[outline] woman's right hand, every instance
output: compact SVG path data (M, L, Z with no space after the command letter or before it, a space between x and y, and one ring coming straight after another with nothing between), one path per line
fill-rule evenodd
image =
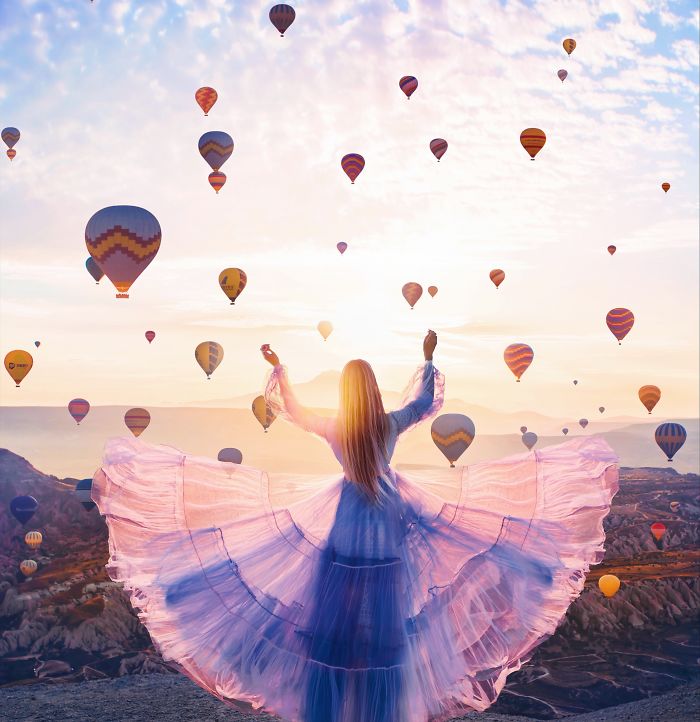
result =
M423 345L424 357L426 361L432 361L434 351L436 347L437 343L437 336L435 332L431 330L429 330L424 340Z
M260 349L264 359L273 366L279 365L279 359L276 353L270 349L270 344L263 344Z

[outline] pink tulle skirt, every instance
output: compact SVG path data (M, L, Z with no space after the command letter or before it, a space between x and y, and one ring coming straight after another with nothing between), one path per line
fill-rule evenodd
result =
M487 708L496 700L509 674L520 668L536 646L553 633L571 603L581 592L589 566L603 560L603 522L618 486L617 458L603 439L588 437L496 461L440 471L393 472L380 505L370 503L358 487L339 476L274 476L253 468L191 456L166 446L151 445L132 437L109 440L102 467L93 480L93 498L109 524L109 574L131 593L131 601L163 657L177 662L186 675L223 701L242 709L261 709L304 722L422 722Z

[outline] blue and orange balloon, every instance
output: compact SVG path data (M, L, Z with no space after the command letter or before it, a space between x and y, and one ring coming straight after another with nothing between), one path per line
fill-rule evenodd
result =
M228 133L221 131L209 131L200 137L198 144L200 154L214 172L219 171L221 167L230 157L234 148L234 141Z
M431 437L437 447L450 463L451 467L468 448L475 438L475 425L470 418L462 414L451 413L438 416L431 425Z
M355 180L365 167L365 160L360 154L354 153L348 153L341 160L341 167L351 181L354 185Z
M399 82L399 86L406 96L408 100L418 87L418 83L417 79L413 76L403 76Z
M98 285L99 282L104 275L104 273L99 266L95 260L91 255L85 262L86 268Z
M687 437L687 433L684 427L680 424L672 422L667 422L658 426L655 432L655 440L657 444L666 455L669 462L672 462L673 457L685 443Z
M20 140L20 132L17 128L11 127L7 127L2 130L0 135L5 143L8 147L7 154L8 158L12 161L16 155L16 151L14 149L14 145Z

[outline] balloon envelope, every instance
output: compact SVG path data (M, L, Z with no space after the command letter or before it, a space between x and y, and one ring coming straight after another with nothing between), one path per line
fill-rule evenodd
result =
M441 138L436 138L431 140L429 146L431 151L438 161L439 162L441 158L445 153L448 147L447 141Z
M241 451L235 448L224 448L219 451L217 458L219 461L232 463L237 464L242 464L242 455Z
M264 396L260 395L253 400L252 407L253 414L266 432L270 425L272 424L276 417L271 408L268 406Z
M564 40L562 44L566 52L570 56L576 46L576 40L569 38Z
M195 350L195 356L196 360L207 376L208 379L221 362L224 355L224 351L222 346L216 342L210 341L199 343Z
M505 278L505 274L503 270L499 269L493 269L489 275L491 280L498 290L498 288Z
M330 321L322 321L318 324L317 328L319 332L323 337L325 341L332 332L333 331L333 327Z
M286 4L277 4L270 9L269 14L269 18L271 22L280 33L280 36L283 37L286 31L294 21L295 17L295 10L290 6Z
M585 429L587 426L589 422L588 421L586 418L583 418L579 420L579 424L581 427Z
M145 337L149 343L150 345L154 339L156 335L154 331L150 330L145 332Z
M210 87L206 86L198 89L195 93L195 100L204 113L206 117L209 111L217 101L218 97L217 91Z
M605 409L605 407L601 407L603 406L599 407L598 409L601 414L604 413Z
M679 511L680 509L680 502L676 501L672 501L669 505L671 511L675 513Z
M522 437L523 444L530 450L534 447L538 440L538 436L533 432L529 432L524 433Z
M532 349L529 345L522 343L515 343L508 346L504 352L504 359L506 364L515 376L519 383L520 378L530 365L534 357L534 353Z
M245 272L238 268L225 268L219 275L219 284L222 290L233 306L236 299L243 291L247 283L247 276Z
M562 82L562 84L568 75L568 72L564 69L560 69L557 73L557 74L559 78Z
M666 527L663 523L658 522L651 524L650 529L652 535L657 542L661 541L666 531Z
M408 100L409 99L418 86L418 80L413 76L403 76L399 82L399 86L406 96Z
M17 388L23 380L27 375L33 366L33 357L27 352L23 350L14 350L7 353L4 360L5 367L8 373L15 382Z
M37 340L37 341L34 342L35 347L38 348L40 347L41 343L41 342Z
M37 549L41 545L43 540L43 536L41 532L34 530L36 531L30 531L25 534L24 540L27 545L28 546L33 549Z
M126 425L135 437L138 437L148 426L151 420L150 413L145 409L136 407L129 410L125 413L124 420Z
M20 132L17 128L11 127L6 127L1 131L1 135L2 139L8 147L8 148L12 149L17 142L19 141L20 137Z
M345 154L341 160L341 167L353 184L365 166L365 159L359 154L355 153Z
M611 597L616 594L620 587L620 581L618 577L611 574L600 576L598 583L600 589L606 597Z
M38 567L37 562L33 560L23 560L19 566L21 573L28 577L35 573Z
M634 323L634 315L629 309L623 308L614 308L606 315L606 322L610 330L617 339L620 345L622 341L631 329Z
M450 463L451 468L471 444L475 436L475 427L473 421L465 415L452 413L439 415L431 424L431 436L434 443Z
M538 153L546 143L546 136L544 132L537 128L527 128L520 134L520 141L523 147L528 153L533 161Z
M656 385L645 385L639 388L638 395L640 400L647 409L650 415L660 399L661 395L661 390Z
M562 432L566 437L567 433L568 435L569 429L565 427L563 429L562 427Z
M420 284L413 282L407 282L402 288L402 294L412 309L422 295L423 291L422 287Z
M21 495L12 499L10 503L10 510L12 514L21 524L25 524L34 514L38 508L38 502L34 497L27 495Z
M667 456L667 460L671 462L674 456L684 444L687 437L687 433L684 427L679 423L668 422L658 426L655 432L655 440L657 444Z
M661 184L662 189L667 193L671 186L670 187L670 183L666 182L665 182Z
M612 245L608 245L607 249L610 255L614 255L617 249L616 246Z
M347 250L348 244L345 242L338 242L336 246L341 255Z
M435 286L429 286L427 290L428 290L428 292L431 297L435 297L439 289Z
M91 496L92 482L92 478L86 478L77 482L75 489L78 500L88 512L97 505L92 500Z
M104 273L99 266L95 260L91 255L86 261L85 265L88 271L95 281L98 283L104 275Z
M85 239L87 248L93 258L118 291L117 298L128 298L128 292L131 286L156 256L161 243L161 228L155 216L143 208L123 205L106 207L94 214L88 222L85 231Z
M87 400L80 398L75 398L68 403L68 410L70 414L76 422L78 426L88 413L90 409L90 405Z
M208 180L211 186L215 191L217 195L226 182L226 176L223 172L219 171L213 171L208 175Z
M521 426L520 429L521 434L522 434L526 433L528 429L527 428L526 426Z
M234 141L228 133L221 131L209 131L201 136L198 143L199 152L204 159L209 165L213 171L219 171L222 165L226 162L233 152L234 146Z
M576 385L578 384L578 380L573 380L573 384Z

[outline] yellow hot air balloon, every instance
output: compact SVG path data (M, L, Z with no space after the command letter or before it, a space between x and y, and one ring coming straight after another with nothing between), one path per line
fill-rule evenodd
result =
M273 422L275 420L276 416L268 405L264 396L260 395L254 399L252 406L252 410L256 418L261 425L266 433L268 428Z
M606 597L611 597L616 594L620 587L620 579L616 576L611 574L606 574L599 578L598 585L600 589Z
M332 332L333 331L333 327L330 321L322 321L318 324L317 328L320 333L323 337L325 341Z
M661 390L656 385L643 385L638 392L639 398L642 403L647 409L650 415L660 399L661 395Z
M210 341L199 343L195 350L195 357L198 363L206 374L208 379L221 362L224 355L224 351L221 345L216 342Z
M7 353L4 360L6 370L15 382L18 388L21 382L31 370L33 363L33 359L30 353L23 350L14 350Z
M563 47L569 56L570 56L573 51L576 47L576 42L574 39L568 38L562 42Z
M21 572L27 577L31 576L37 570L38 566L37 562L33 560L23 560L19 566Z
M247 276L245 272L237 268L226 268L219 275L219 284L222 290L229 299L232 305L234 305L236 298L241 294L245 287L247 282Z
M43 538L41 532L37 531L28 531L25 536L25 542L29 547L33 549L37 549L42 544Z

